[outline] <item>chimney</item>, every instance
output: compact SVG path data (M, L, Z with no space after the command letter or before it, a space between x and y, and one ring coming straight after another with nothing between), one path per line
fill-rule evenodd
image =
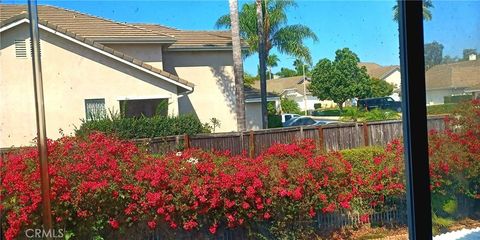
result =
M470 54L469 57L469 61L475 61L477 58L476 54Z

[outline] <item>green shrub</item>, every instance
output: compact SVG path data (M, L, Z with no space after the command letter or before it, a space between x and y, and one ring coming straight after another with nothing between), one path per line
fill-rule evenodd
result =
M448 96L444 96L444 102L445 104L454 103L458 103L472 100L472 95L470 94L468 95L464 95Z
M197 117L192 115L168 116L155 116L150 118L146 117L130 118L121 117L111 114L110 116L102 119L98 119L90 121L83 121L80 127L75 130L75 135L84 136L96 131L112 134L124 139L148 138L175 135L186 134L192 135L200 133L209 132L208 124L202 124Z
M281 107L283 112L286 113L301 114L302 112L297 102L296 103L293 99L283 98L281 100Z
M453 113L457 107L457 104L453 104L453 103L451 104L445 104L437 105L427 106L427 114L430 115L449 114Z
M320 103L315 103L314 105L314 109L320 109L322 106L322 104Z
M365 112L363 119L365 121L376 121L393 120L400 119L400 114L396 112L392 111L376 109L373 109L373 110Z
M281 116L279 115L268 115L268 128L275 128L282 127L282 125Z
M333 109L328 109L317 111L315 111L311 114L314 116L339 116L341 115L341 111L337 108L331 108Z

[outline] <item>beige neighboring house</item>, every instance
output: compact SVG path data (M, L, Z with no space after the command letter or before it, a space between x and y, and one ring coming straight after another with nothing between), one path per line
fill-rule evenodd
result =
M245 97L246 119L246 130L257 130L262 129L261 101L261 97L260 90L255 88L245 86L245 92L244 90ZM271 92L267 92L267 102L272 102L274 105L276 110L280 111L280 96L276 94Z
M313 110L315 109L314 105L321 102L322 108L327 108L337 106L334 102L329 100L325 100L321 101L316 97L312 95L308 88L310 84L310 78L306 78L305 87L304 86L304 80L303 76L293 76L295 77L277 78L267 80L267 91L275 93L282 97L293 99L299 106L302 111L307 110ZM260 89L260 81L255 81L253 88ZM306 93L306 100L305 97L305 91Z
M477 97L480 91L480 60L471 57L470 60L447 64L437 65L429 69L426 73L426 86L427 104L430 105L444 104L444 97L449 96L473 94Z
M400 100L400 96L401 78L400 68L398 65L382 66L378 64L369 62L361 62L360 61L359 66L363 66L367 69L367 73L372 77L377 79L384 80L389 83L393 84L395 87L393 94L391 96L394 100L398 101Z
M38 6L41 53L44 87L47 133L48 137L54 139L60 136L59 129L68 134L81 124L81 119L87 119L94 114L103 113L109 110L122 111L127 115L153 115L160 102L169 108L162 114L177 115L191 113L196 115L203 122L208 122L212 118L217 118L222 123L218 131L236 131L235 99L230 32L216 31L185 31L152 24L127 24L52 6ZM30 144L36 133L34 97L28 16L25 5L9 5L1 4L0 12L0 147L20 146Z

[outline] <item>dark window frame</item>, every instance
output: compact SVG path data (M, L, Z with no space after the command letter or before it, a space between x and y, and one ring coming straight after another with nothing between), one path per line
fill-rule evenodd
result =
M400 62L402 78L402 84L401 88L403 93L402 99L403 117L403 129L405 152L405 156L407 191L407 212L409 239L415 240L432 239L432 226L431 203L428 149L426 99L424 51L423 11L422 1L418 1L398 0L399 14Z
M88 104L91 103L95 103L101 101L103 102L104 107L103 111L104 113L102 114L106 114L106 111L105 98L94 98L90 99L84 99L85 113L85 120L88 121L94 120L89 117L90 114L89 113Z

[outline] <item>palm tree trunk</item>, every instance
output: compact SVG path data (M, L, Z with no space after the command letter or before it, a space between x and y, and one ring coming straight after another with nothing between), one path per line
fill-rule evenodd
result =
M244 82L243 61L241 53L241 47L239 26L238 5L237 0L229 0L230 14L231 23L232 43L233 57L234 73L235 83L236 103L237 131L245 131L246 127L245 110L244 87Z
M257 24L257 28L259 40L259 45L258 50L259 54L260 76L260 84L261 100L262 128L264 129L268 128L267 102L266 95L267 95L266 86L266 62L265 45L265 41L263 21L262 0L256 0Z

